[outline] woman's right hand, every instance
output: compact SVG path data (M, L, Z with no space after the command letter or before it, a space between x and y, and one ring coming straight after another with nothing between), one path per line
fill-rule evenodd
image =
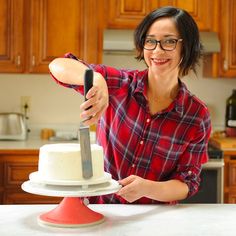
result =
M81 111L81 118L83 121L84 125L91 125L97 123L97 122L101 117L104 112L107 108L108 107L109 99L107 84L105 80L100 73L94 72L94 81L93 86L88 92L86 96L88 100L82 103L80 107Z

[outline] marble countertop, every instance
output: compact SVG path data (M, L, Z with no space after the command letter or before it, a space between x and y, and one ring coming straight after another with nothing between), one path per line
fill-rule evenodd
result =
M45 213L57 206L55 205L0 205L0 235L3 236L39 236L55 235L59 236L72 235L84 235L88 236L92 235L101 236L115 235L124 236L142 236L146 235L150 236L154 235L163 236L195 236L199 235L210 236L230 236L236 235L236 226L235 222L236 216L236 204L182 204L173 206L157 205L89 205L90 208L104 215L106 220L103 223L93 226L78 228L60 228L49 226L40 226L37 221L37 218L40 214Z

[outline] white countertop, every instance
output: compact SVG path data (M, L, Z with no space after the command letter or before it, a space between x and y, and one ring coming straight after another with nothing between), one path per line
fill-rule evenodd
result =
M0 236L38 236L55 235L59 236L72 235L84 235L88 236L93 235L100 236L146 236L186 236L236 236L236 226L235 222L236 216L236 204L181 204L176 206L153 205L89 205L89 207L105 216L105 221L98 225L80 228L59 228L47 226L41 227L37 222L37 216L52 209L57 205L0 205Z
M20 141L7 141L9 140L0 141L0 151L3 150L39 150L40 147L46 144L61 143L76 143L79 141L77 140L57 140L53 141L47 140L43 140L38 137L31 137L26 140Z
M29 150L27 149L35 150L39 150L39 148L45 144L52 143L56 143L48 140L42 140L39 138L32 138L24 141L0 141L0 151L3 150Z
M62 143L76 143L79 141L77 140L72 140L60 139L52 141L50 140L43 140L39 137L41 136L28 136L30 137L26 139L28 140L19 141L0 140L0 151L3 150L39 150L39 148L45 144ZM95 132L90 132L90 139L91 143L95 143Z

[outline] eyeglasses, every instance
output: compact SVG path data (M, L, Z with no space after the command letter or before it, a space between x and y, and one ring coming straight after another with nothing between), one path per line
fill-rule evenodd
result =
M175 49L178 42L180 42L184 40L182 39L175 39L169 38L167 39L157 40L149 38L146 38L144 41L144 49L149 50L154 50L156 49L158 42L159 44L161 49L167 51L171 51Z

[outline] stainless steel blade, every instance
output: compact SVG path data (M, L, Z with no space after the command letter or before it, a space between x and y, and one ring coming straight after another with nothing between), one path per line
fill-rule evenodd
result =
M92 163L91 148L90 141L89 128L88 126L84 126L82 123L80 124L79 133L80 144L81 154L82 168L82 172L83 178L88 179L92 177L93 175Z
M82 174L83 178L88 179L92 177L93 176L92 161L91 148L90 141L89 126L86 126L81 122L79 130L79 135L78 135L80 142L81 153L82 167ZM85 101L87 100L86 97L86 95L89 90L93 85L93 72L91 69L87 69L85 72L84 79L84 95Z

